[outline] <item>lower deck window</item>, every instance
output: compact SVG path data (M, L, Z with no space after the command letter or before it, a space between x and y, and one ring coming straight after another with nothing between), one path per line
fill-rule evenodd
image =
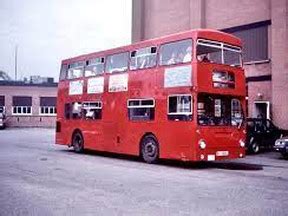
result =
M98 101L94 102L85 102L81 103L79 102L67 103L65 104L64 113L66 119L71 119L69 118L76 119L100 119L102 118L102 102Z
M192 96L183 94L184 95L172 95L168 97L168 119L170 120L183 121L187 121L192 120Z
M102 117L102 102L98 101L96 102L84 102L82 105L82 112L84 119L93 119L91 120L101 119Z
M128 112L129 120L154 120L155 107L155 103L154 99L132 99L128 100Z
M241 106L241 103L239 99L228 97L230 96L216 95L202 94L198 96L197 112L198 114L198 125L221 126L226 126L230 125L235 126L241 125L243 120L243 114Z
M66 119L70 119L71 115L71 104L70 103L66 103L64 109L64 114Z
M80 102L76 102L72 103L72 119L80 119L81 117L81 106L82 106Z

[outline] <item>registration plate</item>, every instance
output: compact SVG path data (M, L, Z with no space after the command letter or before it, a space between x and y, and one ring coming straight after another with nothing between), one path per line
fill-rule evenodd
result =
M229 154L229 152L227 151L217 151L216 154L216 156L221 156L219 157L224 156L228 156Z

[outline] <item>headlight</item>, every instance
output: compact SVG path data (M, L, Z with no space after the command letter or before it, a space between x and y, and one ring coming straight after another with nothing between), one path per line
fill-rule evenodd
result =
M276 140L275 145L276 146L280 145L281 143L281 141L280 140Z
M241 147L245 147L245 142L241 139L240 138L239 143Z
M205 149L206 148L206 144L204 140L202 138L201 141L200 139L198 143L201 149Z

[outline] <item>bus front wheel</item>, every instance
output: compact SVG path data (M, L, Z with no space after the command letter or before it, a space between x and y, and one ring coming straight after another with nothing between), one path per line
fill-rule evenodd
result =
M148 135L144 137L141 143L141 155L144 161L148 163L156 163L159 157L159 145L156 138L152 135Z
M82 153L84 150L84 139L80 131L76 131L76 133L75 131L72 137L72 144L73 148L76 153Z

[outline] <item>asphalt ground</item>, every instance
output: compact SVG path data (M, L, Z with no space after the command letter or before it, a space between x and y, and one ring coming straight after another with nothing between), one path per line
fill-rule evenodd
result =
M257 155L250 155L245 158L232 161L197 163L186 163L171 161L161 161L157 165L146 164L137 158L89 151L84 154L77 154L67 147L54 144L54 130L34 128L23 129L12 129L0 130L0 216L15 215L168 215L288 215L288 160L284 160L277 152L268 152Z

